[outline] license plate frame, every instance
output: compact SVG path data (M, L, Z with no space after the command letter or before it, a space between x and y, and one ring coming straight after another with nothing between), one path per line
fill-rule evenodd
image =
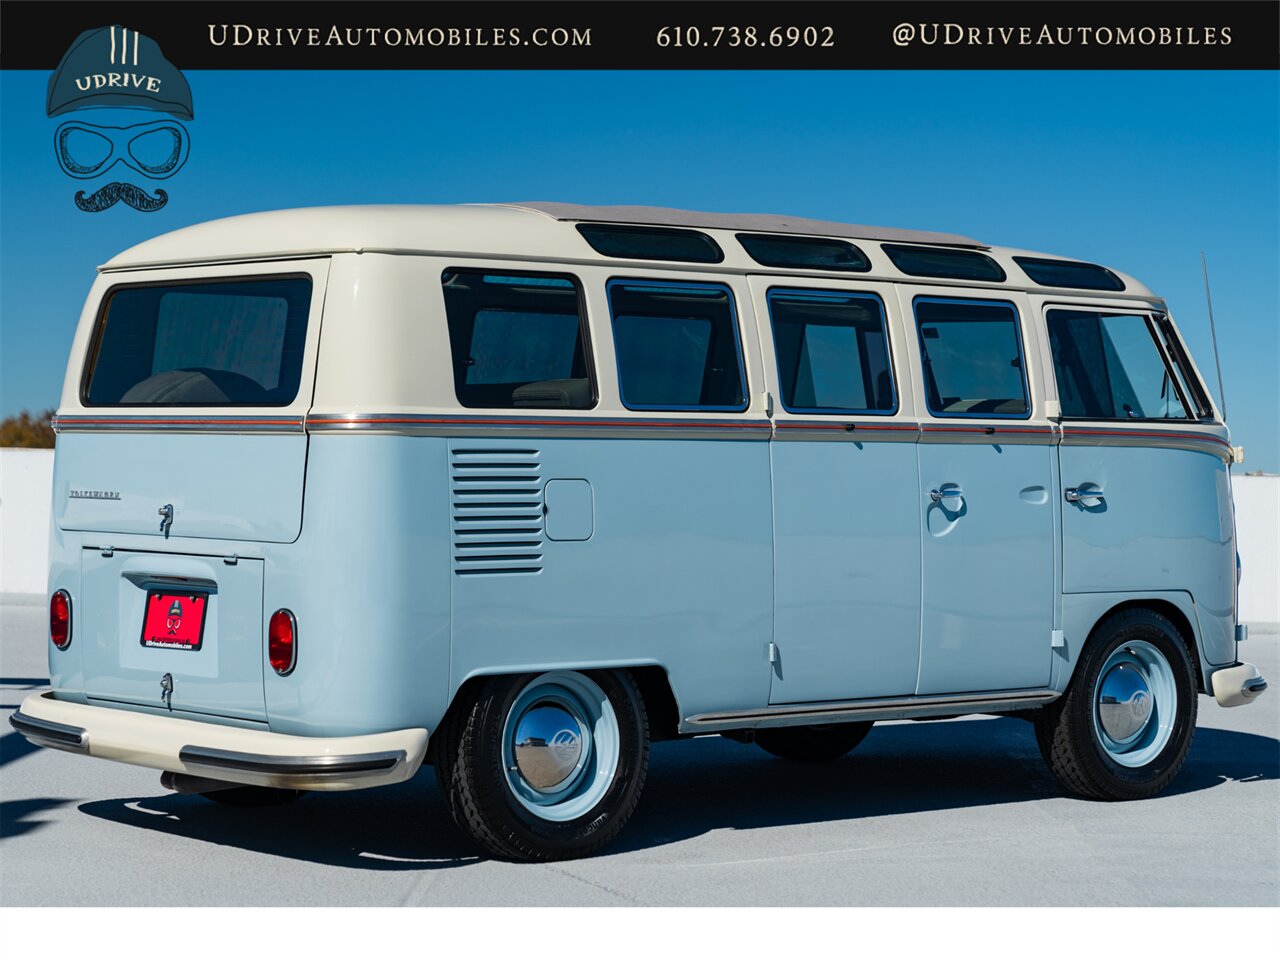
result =
M208 602L210 593L198 590L180 591L170 588L152 588L147 591L140 640L141 645L146 648L195 652L202 648L204 631L208 618ZM178 608L175 616L174 611L175 603Z

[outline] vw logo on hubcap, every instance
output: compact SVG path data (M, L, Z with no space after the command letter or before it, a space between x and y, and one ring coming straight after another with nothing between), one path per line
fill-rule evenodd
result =
M516 727L514 749L516 765L521 776L535 790L544 792L551 791L565 782L575 772L582 754L583 738L577 720L569 712L558 705L544 702L533 707L522 716Z
M1153 705L1151 694L1146 681L1139 670L1130 664L1122 663L1112 668L1103 679L1100 686L1098 706L1098 719L1106 735L1118 744L1132 739L1142 732L1152 713Z

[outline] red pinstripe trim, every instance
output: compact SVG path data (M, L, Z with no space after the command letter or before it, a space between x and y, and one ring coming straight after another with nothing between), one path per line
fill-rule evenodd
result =
M270 426L281 426L302 425L304 418L298 417L271 419L226 418L146 418L138 417L98 418L71 416L55 418L55 424L76 425L187 425L216 426L232 425L239 426L251 425Z
M620 420L591 419L587 420L564 420L521 418L408 418L386 417L363 418L309 417L306 423L320 425L453 425L460 426L483 425L528 425L574 427L610 426L616 427L687 428L716 428L767 429L770 425L769 421L659 421L632 419Z
M1153 431L1064 428L1064 436L1128 437L1158 439L1181 439L1215 443L1229 450L1233 449L1230 443L1218 437L1206 434L1168 431Z
M985 424L980 426L928 425L922 425L923 432L948 432L981 433L985 434L991 431L998 433L1023 433L1039 435L1050 435L1054 433L1053 429L1048 427L1000 426L993 424Z
M829 423L825 422L803 423L780 421L775 424L778 429L808 429L821 430L825 429L847 431L849 425L845 423ZM871 430L909 432L918 432L918 427L914 425L886 424L855 422L856 431Z

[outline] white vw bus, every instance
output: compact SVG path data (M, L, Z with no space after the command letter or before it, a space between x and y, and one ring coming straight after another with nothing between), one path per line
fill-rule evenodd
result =
M1161 299L1133 278L1091 263L986 245L968 237L779 217L533 203L442 207L352 207L271 212L200 224L133 247L102 267L79 322L59 411L50 574L50 692L28 697L11 723L34 743L159 769L168 788L232 804L281 802L306 791L358 789L406 780L430 762L457 824L491 855L523 861L583 856L613 839L638 803L652 741L720 732L792 761L830 761L854 748L877 720L1006 713L1032 720L1042 754L1069 792L1105 800L1148 798L1176 777L1192 740L1200 693L1227 707L1251 702L1267 683L1239 659L1229 437Z

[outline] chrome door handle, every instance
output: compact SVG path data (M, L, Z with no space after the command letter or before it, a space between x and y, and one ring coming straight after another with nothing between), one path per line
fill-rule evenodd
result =
M1090 500L1104 501L1105 497L1104 492L1099 489L1090 489L1082 490L1078 488L1066 488L1065 493L1065 500L1073 503Z
M932 489L929 494L932 502L937 503L946 500L954 499L963 501L963 491L957 488L944 490Z

